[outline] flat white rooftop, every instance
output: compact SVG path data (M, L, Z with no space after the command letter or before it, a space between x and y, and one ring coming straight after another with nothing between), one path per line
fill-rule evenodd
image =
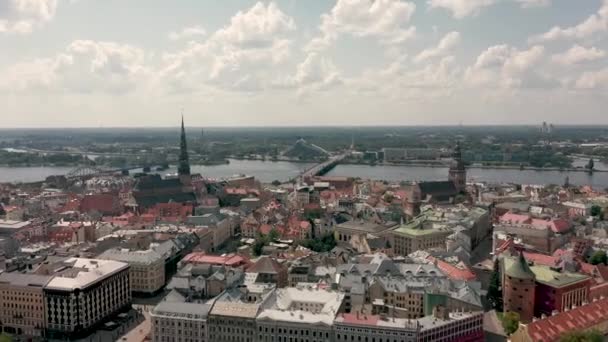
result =
M44 287L47 289L70 291L77 289L84 289L91 285L123 270L129 267L127 263L110 260L105 260L78 258L70 258L62 263L63 266L56 270L56 276Z

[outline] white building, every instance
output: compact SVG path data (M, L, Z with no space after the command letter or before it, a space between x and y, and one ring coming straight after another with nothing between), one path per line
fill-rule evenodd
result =
M369 315L358 313L340 314L335 320L334 324L335 342L363 341L373 342L416 342L418 335L418 324L416 320L373 315Z
M152 338L152 342L199 342L208 341L207 317L211 308L210 304L187 303L177 302L161 302L150 312L152 327L151 332Z
M266 309L262 310L257 318L258 342L267 342L296 341L317 342L332 341L332 329L333 321L343 305L344 294L334 291L309 287L281 288L273 295Z

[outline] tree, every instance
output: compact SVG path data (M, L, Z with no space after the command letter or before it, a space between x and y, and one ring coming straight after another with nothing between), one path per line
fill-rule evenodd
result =
M580 332L576 331L567 333L562 336L559 341L562 342L600 342L604 340L602 334L594 330L592 331Z
M325 235L319 239L309 239L301 241L300 245L309 249L315 252L319 252L319 253L331 251L337 244L333 234L330 233Z
M502 312L503 308L502 292L500 276L499 265L499 261L497 258L494 263L494 267L493 271L491 275L489 286L487 294L488 303L490 304L491 308L498 312Z
M270 240L271 241L269 235L265 235L260 233L257 237L255 241L253 246L252 251L255 256L260 256L262 253L263 247L269 244Z
M270 243L271 242L275 241L280 238L280 235L277 229L273 228L272 228L268 235L268 239Z
M262 254L263 248L265 245L265 243L264 242L260 240L256 240L253 246L252 251L254 256L259 256Z
M274 186L280 186L281 184L282 183L278 180L273 180L271 184Z
M594 205L591 208L591 216L592 216L596 217L601 215L602 211L602 208L600 206Z
M600 250L598 251L597 251L590 257L589 262L593 265L603 264L606 265L608 264L608 257L605 251L604 250Z
M510 335L517 331L517 330L519 326L520 317L518 313L514 312L509 312L505 313L502 319L502 323L506 333Z

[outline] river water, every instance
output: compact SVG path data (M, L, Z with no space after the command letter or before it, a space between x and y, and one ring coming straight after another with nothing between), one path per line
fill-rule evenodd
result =
M264 182L271 182L275 180L285 181L295 177L314 164L308 163L274 162L269 161L247 160L230 160L230 164L210 165L191 165L191 173L199 173L206 177L213 178L224 178L241 174L251 175ZM0 182L33 182L40 181L51 175L65 175L76 167L0 167ZM166 170L158 173L165 175L168 174L177 173L177 168L174 166ZM134 170L134 172L141 172L141 170Z
M608 172L596 172L591 175L585 172L536 171L532 170L504 169L491 169L469 168L467 171L468 180L473 181L495 183L545 184L563 184L567 176L571 185L589 185L601 189L608 188ZM390 166L386 165L378 166L356 165L345 164L347 165L339 165L327 174L329 176L348 176L377 179L391 181L398 181L407 180L414 181L447 180L448 168L440 167L410 166Z
M468 173L468 179L483 182L535 184L563 184L567 175L571 184L582 185L591 185L596 188L603 189L608 187L608 172L596 172L591 175L585 172L574 172L492 169L469 168ZM308 163L274 162L268 161L241 160L230 160L230 164L213 165L209 166L195 165L191 167L193 173L198 173L211 178L223 178L238 174L245 174L254 176L263 182L270 182L274 180L285 181L294 177L312 165ZM438 168L419 166L395 166L339 165L327 174L330 176L346 176L393 181L404 181L443 180L447 179L448 169L443 167ZM43 180L50 175L62 175L68 173L73 167L0 167L0 182L31 182ZM177 173L176 167L172 167L161 174Z

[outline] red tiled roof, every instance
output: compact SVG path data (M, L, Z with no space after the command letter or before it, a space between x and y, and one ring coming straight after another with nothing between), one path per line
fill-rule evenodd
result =
M345 313L340 315L342 318L342 322L348 324L356 325L360 325L375 326L379 320L379 316L373 315L365 315L361 314L359 315L351 313Z
M235 267L247 264L250 261L239 255L231 255L221 256L211 255L207 255L203 253L192 253L185 256L183 261L187 263L202 264L227 265L225 266Z
M268 224L263 224L258 228L258 232L261 234L268 235L272 229L272 227Z
M512 246L514 245L514 242L512 238L508 238L508 239L503 241L501 240L497 240L497 242L500 242L499 248L498 246L495 251L494 250L495 255L499 255L506 251L507 250Z
M540 342L547 342L558 341L563 333L573 331L580 331L591 328L601 323L608 321L608 298L606 298L571 310L566 312L562 312L552 316L528 324L528 334L533 341Z
M463 265L459 265L462 267L459 267L435 258L432 256L428 256L427 259L428 260L435 263L436 261L436 266L449 278L453 280L461 280L466 281L475 280L476 276L470 269Z
M499 217L499 222L503 224L526 224L531 226L537 229L550 229L554 232L558 233L562 233L568 231L571 225L567 220L561 219L545 219L533 218L528 215L517 214L509 212Z
M526 252L524 251L523 253L526 260L533 262L535 264L543 265L545 266L554 267L558 265L559 263L559 258L557 258L553 256L546 255L538 253Z
M86 195L82 200L80 205L80 209L82 212L97 211L103 213L117 213L119 209L119 202L118 197L112 194L95 194L93 195Z

